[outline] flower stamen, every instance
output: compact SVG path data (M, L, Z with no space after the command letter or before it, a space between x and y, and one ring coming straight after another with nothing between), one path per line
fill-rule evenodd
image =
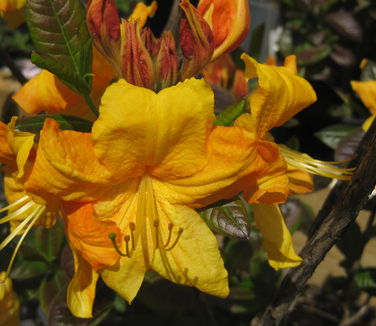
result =
M342 180L350 180L354 170L354 168L342 168L335 166L349 161L352 159L334 162L327 162L319 160L314 159L308 155L293 150L283 145L278 145L279 149L288 164L300 170L303 170L309 173L319 175L325 177Z
M112 243L114 248L120 256L124 257L128 257L130 258L128 243L129 239L127 236L127 234L124 238L124 239L126 242L127 247L126 249L126 253L123 253L119 248L116 242L117 235L114 233L109 233L108 236ZM128 241L126 240L128 239ZM129 234L128 236L129 237Z
M177 244L180 237L183 232L183 228L179 227L177 236L175 240L170 247L167 247L170 241L171 237L173 226L171 222L169 225L169 237L167 242L164 247L164 250L169 251L173 249L176 245ZM170 226L170 225L172 225L171 229Z

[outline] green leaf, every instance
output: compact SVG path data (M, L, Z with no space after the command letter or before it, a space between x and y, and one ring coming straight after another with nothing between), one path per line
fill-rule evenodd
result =
M246 100L242 100L240 101L235 103L226 108L225 110L218 114L214 123L215 125L222 126L228 126L232 125L237 118L242 114L245 112L245 106L247 101Z
M40 305L45 314L48 315L49 313L49 307L56 294L63 290L68 284L69 280L65 274L62 270L56 270L58 271L48 278L44 278L39 288L39 299Z
M367 268L369 269L364 269L357 272L354 277L354 280L358 287L363 290L372 289L376 289L376 269L374 268Z
M24 280L40 276L44 274L48 271L48 266L49 265L44 262L40 261L35 261L25 260L21 262L16 264L16 266L12 270L10 275L12 279L23 280Z
M60 223L56 223L55 226L48 229L42 228L36 228L34 241L35 247L43 256L47 262L51 262L55 260L62 248L64 241L64 234L63 227Z
M204 210L200 212L200 215L212 230L222 234L242 239L249 239L249 225L247 208L245 203L241 200L237 200L232 202L225 204L221 206L212 207Z
M60 115L50 115L44 114L46 115L39 115L35 117L27 118L22 119L17 121L17 129L21 131L25 131L29 132L38 133L43 127L44 123L47 118L51 118L57 121L60 125L60 129L65 130L74 130L84 132L91 132L92 122L84 119L72 116Z
M331 126L330 126L323 129L315 133L315 136L328 146L333 149L337 149L336 148L340 141L348 135L355 129L357 128L356 126L343 124L336 124Z
M91 72L92 50L90 37L86 25L85 14L78 0L29 0L27 5L26 16L30 34L36 48L31 57L33 63L40 67L48 70L59 77L65 84L78 93L83 94L89 94L91 87L91 79L84 78Z

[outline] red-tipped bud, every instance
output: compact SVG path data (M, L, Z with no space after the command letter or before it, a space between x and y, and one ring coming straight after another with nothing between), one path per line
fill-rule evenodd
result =
M151 57L144 45L141 38L137 21L127 21L123 20L122 24L124 39L125 40L122 45L121 54L121 67L122 75L128 82L134 85L154 89L155 84L154 67Z
M232 88L232 92L235 96L237 98L242 98L248 95L248 84L247 82L243 71L239 69L238 68L235 72Z
M171 32L166 31L163 35L161 40L160 49L158 55L156 59L156 72L158 88L161 89L173 85L177 82L178 76L178 61L175 41Z
M249 0L200 0L198 7L198 11L206 20L213 31L215 43L215 48L212 59L213 61L222 54L232 51L239 46L246 36L249 30L250 22Z
M94 40L94 43L98 50L111 62L115 69L119 70L119 61L120 39L120 18L114 0L88 0L86 17L88 29Z
M145 47L153 59L158 54L160 47L161 41L160 39L155 37L152 32L150 28L144 28L141 35L142 40L145 46Z
M187 0L182 0L180 6L183 11L183 15L180 24L180 45L184 57L183 61L183 65L181 73L181 79L183 80L197 74L209 61L212 56L214 48L214 41L212 32L209 26L198 12L196 8Z

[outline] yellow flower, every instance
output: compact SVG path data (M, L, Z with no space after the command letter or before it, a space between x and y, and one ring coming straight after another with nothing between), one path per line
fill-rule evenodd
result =
M269 132L272 128L282 125L293 116L316 100L315 92L306 80L298 76L294 56L287 57L284 66L280 67L268 64L260 64L244 53L242 57L245 63L245 76L249 79L257 78L258 86L249 99L249 113L242 114L235 122L235 126L240 126L255 134L255 141L258 154L256 164L260 167L258 173L250 176L248 186L245 190L244 194L249 203L253 204L254 216L258 227L262 232L264 239L264 246L267 251L270 265L276 269L296 266L301 262L301 258L295 254L292 246L291 237L277 205L286 201L289 196L296 193L305 193L313 190L313 184L309 172L329 177L347 180L351 174L349 170L337 168L333 162L323 162L313 159L307 155L292 150L284 146L276 144Z
M132 85L123 80L111 85L102 98L99 117L94 123L92 133L59 130L58 125L54 120L47 120L41 134L36 161L31 176L27 182L26 189L48 205L61 203L69 242L74 254L76 272L68 291L68 304L74 315L82 317L90 317L96 282L100 274L105 283L129 301L133 300L141 284L145 271L152 269L173 282L193 286L205 292L222 297L228 294L227 274L220 255L215 237L193 208L204 207L221 199L231 198L248 187L251 179L265 169L265 164L260 159L256 144L255 133L239 126L229 127L213 126L214 100L212 90L203 80L189 79L173 87L164 89L157 94L150 90ZM301 260L294 252L289 234L277 206L268 207L270 220L265 219L258 223L261 230L267 233L273 232L273 238L265 242L266 249L279 254L272 257L274 268L298 265Z
M2 0L0 3L0 17L3 17L11 28L14 28L21 24L24 20L23 9L26 4L27 0Z
M5 272L1 272L0 275L0 326L17 326L20 324L19 315L19 302L17 297L14 291L13 292L12 284L11 280L7 276Z
M17 235L22 234L22 235L16 246L8 267L7 273L9 273L16 254L28 232L33 226L42 225L45 227L50 227L56 222L56 214L47 211L46 207L35 202L25 190L25 181L29 178L35 157L34 140L35 135L31 133L16 131L15 126L17 118L14 117L8 125L0 122L0 162L4 164L3 170L4 172L4 188L5 196L9 204L0 209L0 213L8 211L8 214L4 217L0 218L0 224L10 222L11 230L10 234L0 243L0 251L6 247Z

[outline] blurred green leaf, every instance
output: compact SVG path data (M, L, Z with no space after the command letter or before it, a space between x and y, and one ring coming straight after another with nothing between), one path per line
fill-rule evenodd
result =
M357 128L356 126L344 124L336 124L331 126L330 126L323 129L315 133L315 136L325 144L331 148L335 150L339 143L339 142Z
M363 31L361 26L352 14L352 13L344 9L339 10L331 13L326 16L326 20L329 25L339 34L355 42L361 42L363 37Z
M353 51L338 44L334 44L332 47L332 51L330 55L331 59L336 63L341 66L346 67L354 66L356 63L356 57Z
M10 275L12 279L19 280L24 280L37 277L42 275L46 273L47 272L49 268L47 263L42 261L41 261L22 260L24 261L18 262L17 262L12 270Z
M54 226L48 229L40 227L36 229L34 241L35 247L41 254L45 258L47 262L51 262L55 260L62 248L62 246L65 240L64 235L63 227L60 223L56 223Z
M316 63L317 63L327 57L331 52L331 47L327 44L323 44L318 46L314 46L307 44L303 45L305 46L296 47L294 52L296 53L297 57L297 61L299 65L312 65Z
M62 115L52 115L44 114L33 117L20 119L17 123L17 129L23 131L38 133L43 127L45 120L48 118L54 119L56 121L60 124L60 129L65 130L74 130L84 132L91 132L92 122L84 119L72 116Z
M265 27L265 23L263 23L256 27L253 31L251 36L251 40L248 52L253 58L258 58L260 57L262 45L264 37Z
M363 290L371 290L369 289L375 290L376 288L376 269L374 268L369 268L367 269L362 269L357 272L354 277L354 280L358 287Z
M200 212L201 216L211 229L219 233L238 238L243 239L248 239L249 235L249 229L248 212L245 203L241 200L235 200L237 201L230 202L220 206L211 207L204 210Z
M348 135L339 142L335 150L335 157L334 155L335 160L340 161L352 158L356 152L361 141L365 133L361 128L357 128L353 130L348 134Z
M91 79L86 78L91 72L92 51L91 40L86 26L85 13L79 1L73 0L29 0L26 12L27 21L31 37L37 50L32 53L32 61L40 67L48 70L59 77L65 84L78 93L83 94L89 94L91 89Z
M39 288L39 299L40 305L45 314L49 316L49 307L55 296L67 286L69 281L65 274L61 270L57 270L53 275L43 279L43 280Z

